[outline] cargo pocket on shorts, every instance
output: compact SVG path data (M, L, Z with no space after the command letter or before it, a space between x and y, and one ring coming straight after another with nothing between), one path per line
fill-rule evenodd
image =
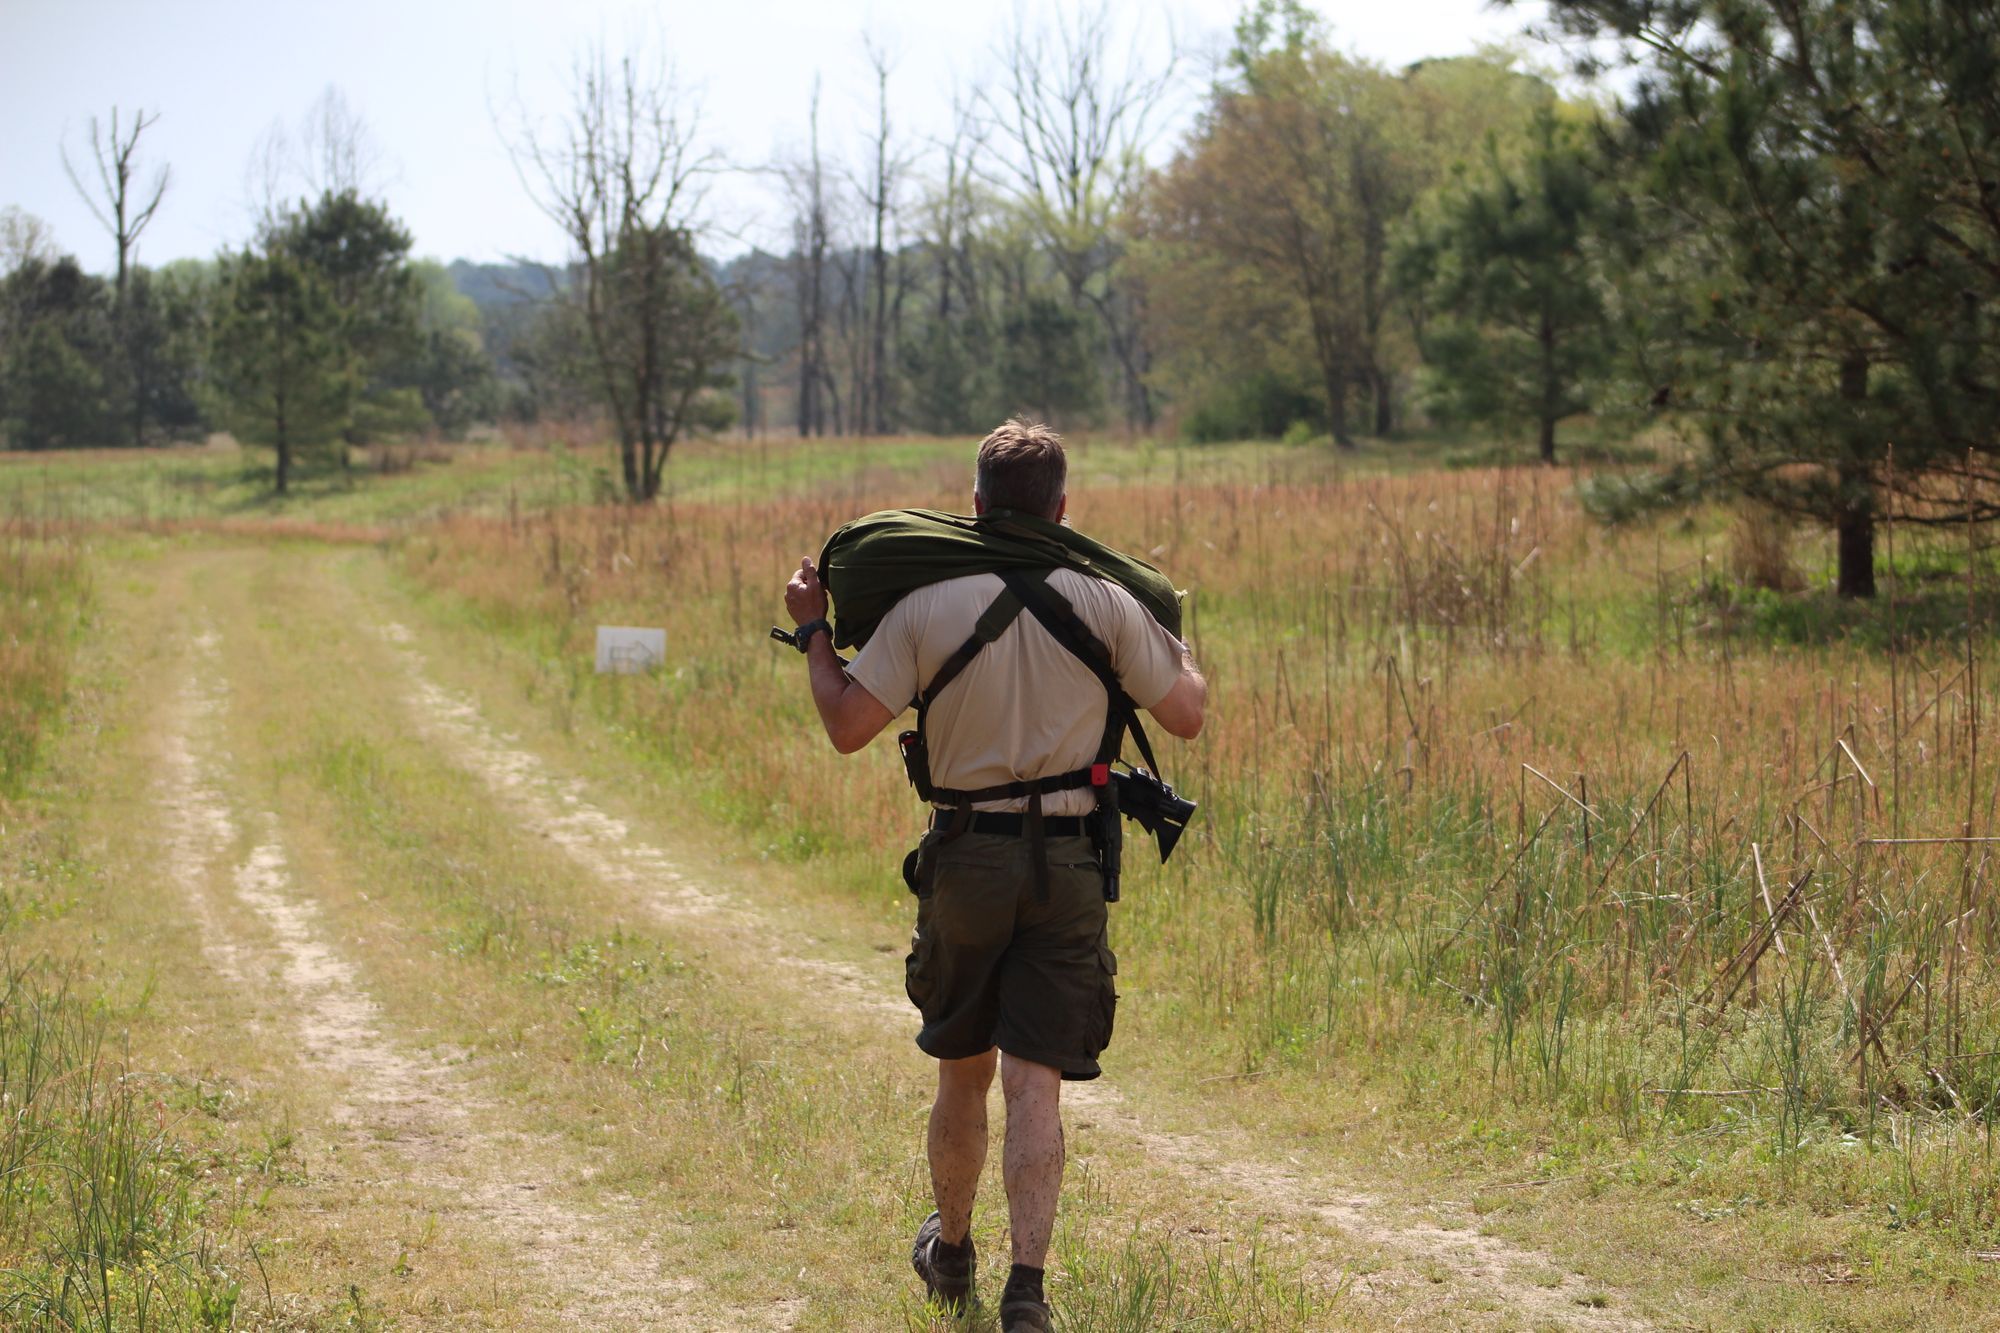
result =
M1099 989L1096 1030L1093 1034L1094 1051L1100 1053L1109 1046L1114 1029L1115 1011L1118 996L1116 990L1117 961L1114 953L1106 944L1100 943L1097 950L1098 957Z
M917 920L913 931L910 950L905 959L906 995L921 1013L925 1011L935 991L933 931L929 928L929 899L920 899Z
M927 948L920 942L913 942L912 951L906 956L906 994L910 1001L921 1013L925 1010L934 989L934 982L928 967Z

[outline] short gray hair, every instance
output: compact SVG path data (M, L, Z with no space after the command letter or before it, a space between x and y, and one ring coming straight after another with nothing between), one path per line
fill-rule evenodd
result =
M1053 519L1062 503L1066 486L1066 453L1060 435L1046 425L1014 417L994 430L980 445L976 462L975 491L989 509L1008 509Z

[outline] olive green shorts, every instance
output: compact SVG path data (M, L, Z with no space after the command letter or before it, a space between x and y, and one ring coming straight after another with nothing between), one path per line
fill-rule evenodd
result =
M1048 837L1049 890L1046 902L1038 899L1028 838L967 832L952 840L932 829L919 846L916 869L918 912L906 969L906 991L924 1020L916 1044L937 1059L961 1059L998 1047L1007 1054L1055 1068L1067 1079L1088 1080L1101 1073L1097 1058L1109 1043L1114 1020L1116 959L1108 946L1102 875L1088 837Z

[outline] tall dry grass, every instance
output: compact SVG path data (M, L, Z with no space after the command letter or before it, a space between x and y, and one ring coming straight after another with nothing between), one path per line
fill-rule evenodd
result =
M1979 638L1910 639L1887 617L1887 652L1849 638L1813 648L1760 644L1733 628L1709 595L1728 546L1713 520L1688 531L1605 532L1581 515L1561 477L1503 470L1324 479L1301 484L1129 485L1078 494L1075 521L1098 537L1151 557L1191 590L1189 633L1213 683L1210 731L1167 765L1204 810L1173 866L1133 885L1119 923L1157 1004L1232 1051L1242 1067L1364 1068L1449 1115L1499 1108L1565 1132L1706 1137L1741 1165L1844 1201L1897 1199L1946 1224L1991 1223L1994 1174L1980 1137L2000 1107L2000 1017L1992 853L1999 785ZM657 759L674 792L738 826L771 856L812 861L830 883L882 893L919 816L886 747L858 766L831 755L814 721L796 662L763 641L785 576L838 523L871 506L957 503L954 478L928 474L896 484L872 475L825 497L447 520L402 548L408 570L541 650L557 703L603 715ZM665 624L673 666L653 678L596 680L586 673L594 624Z
M76 547L45 532L41 525L15 521L0 525L0 800L17 797L42 747L47 728L57 716L64 693L73 644L88 587L88 575Z

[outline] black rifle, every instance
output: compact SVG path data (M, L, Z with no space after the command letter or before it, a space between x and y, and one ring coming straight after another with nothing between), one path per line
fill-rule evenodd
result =
M1171 786L1142 767L1131 771L1113 773L1117 813L1137 823L1156 837L1163 865L1167 861L1197 809L1195 802L1179 796Z

